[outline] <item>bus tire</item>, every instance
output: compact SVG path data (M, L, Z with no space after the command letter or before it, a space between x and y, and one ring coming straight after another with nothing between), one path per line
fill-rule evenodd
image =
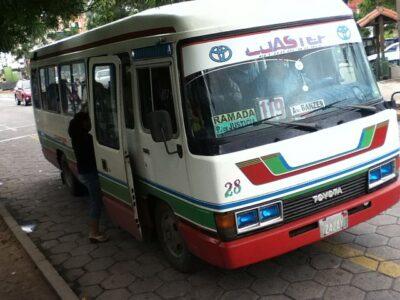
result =
M155 216L156 227L158 239L164 253L173 267L178 270L185 273L193 271L194 263L194 257L189 251L178 229L178 221L171 208L167 205L159 202L156 207Z
M61 170L61 177L63 182L67 187L69 191L72 196L79 196L83 195L84 187L78 180L72 172L69 167L67 160L64 155L61 158L60 164Z

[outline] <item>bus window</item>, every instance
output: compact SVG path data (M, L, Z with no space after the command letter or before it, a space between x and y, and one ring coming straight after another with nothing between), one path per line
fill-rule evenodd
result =
M141 110L143 126L145 129L149 129L147 122L147 117L148 113L158 110L164 110L169 112L172 121L173 133L177 133L177 126L172 94L171 79L169 68L170 67L167 66L163 67L157 67L145 69L139 69L138 72L139 89L141 104Z
M38 109L42 108L41 107L40 96L40 91L39 84L38 80L39 80L37 71L36 69L32 69L31 74L31 82L32 90L33 106Z
M46 81L46 69L41 68L40 71L40 94L43 108L45 108L44 102L45 103L47 103L46 96L47 98Z
M74 114L75 110L72 100L72 84L71 69L70 65L64 65L60 66L60 86L62 110L65 113L70 114Z
M123 95L124 111L126 128L130 129L134 129L134 111L132 95L131 73L130 66L131 68L130 58L128 53L123 53L118 55L122 63L122 83Z
M83 104L87 102L87 96L86 75L85 64L83 63L74 63L72 66L72 100L74 104L75 110L75 112L79 112L81 109Z
M116 90L115 73L115 68L113 64L107 65L97 65L94 67L93 86L94 111L95 119L95 127L97 139L100 144L110 148L119 149L119 136L118 123Z
M60 112L59 101L58 79L57 66L53 66L44 69L40 69L41 88L42 102L43 109L48 110L54 112Z

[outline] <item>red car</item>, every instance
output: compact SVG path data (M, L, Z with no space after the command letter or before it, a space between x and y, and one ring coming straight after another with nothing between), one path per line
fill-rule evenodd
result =
M18 105L23 104L26 106L30 104L31 104L32 99L31 94L31 90L30 81L28 80L19 80L14 90L15 94L15 100L17 104Z

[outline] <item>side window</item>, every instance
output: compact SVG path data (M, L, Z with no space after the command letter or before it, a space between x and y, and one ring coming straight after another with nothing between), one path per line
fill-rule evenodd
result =
M53 66L52 67L44 68L40 69L40 75L41 95L42 105L43 109L55 112L60 112L59 101L58 78L57 67Z
M32 69L31 72L31 82L32 90L33 106L38 109L42 108L41 107L40 97L40 93L38 73L36 69Z
M63 65L61 66L60 67L60 93L62 109L63 112L69 114L74 114L75 110L73 101L72 100L72 87L71 66L69 65Z
M43 109L47 109L47 99L46 78L46 69L41 68L40 71L40 92L42 104Z
M76 63L72 64L72 79L73 77L72 86L72 97L76 113L80 111L82 109L82 105L86 103L87 103L87 96L86 75L85 64L83 63Z
M123 53L119 55L119 57L122 63L122 84L123 94L124 112L126 128L130 129L134 129L134 110L132 94L131 68L130 58L128 53Z
M173 132L177 134L177 126L172 93L170 70L168 66L163 67L143 68L137 70L138 78L139 91L141 106L141 112L143 127L149 130L149 126L147 118L148 113L158 110L166 110L170 115L172 123Z
M62 65L60 68L60 85L62 106L63 112L69 114L74 114L80 111L82 107L82 104L87 102L86 74L85 67L84 63L73 63L75 64Z
M106 64L104 65L96 65L93 69L93 88L94 110L96 134L97 139L100 144L115 149L119 149L119 137L118 120L117 107L115 66L112 64Z
M60 112L60 107L59 103L60 101L59 97L58 76L57 68L56 66L52 66L52 67L47 68L48 74L48 85L46 86L47 92L47 98L48 104L47 109L54 112Z
M141 113L143 126L145 129L149 129L149 126L147 117L148 113L152 112L153 110L152 102L151 87L150 69L145 68L147 69L138 69L137 71L140 100Z

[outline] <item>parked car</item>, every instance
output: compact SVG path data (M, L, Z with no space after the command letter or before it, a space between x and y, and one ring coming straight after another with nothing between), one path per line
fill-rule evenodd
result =
M31 88L30 81L28 80L19 80L14 90L15 94L15 100L17 104L18 105L23 104L26 106L30 104L32 100L31 95Z
M392 63L398 63L400 59L399 44L399 42L389 45L385 50L384 53L385 53L385 57L387 60L388 61ZM375 61L377 58L377 54L373 54L373 55L368 56L368 60L371 62Z

